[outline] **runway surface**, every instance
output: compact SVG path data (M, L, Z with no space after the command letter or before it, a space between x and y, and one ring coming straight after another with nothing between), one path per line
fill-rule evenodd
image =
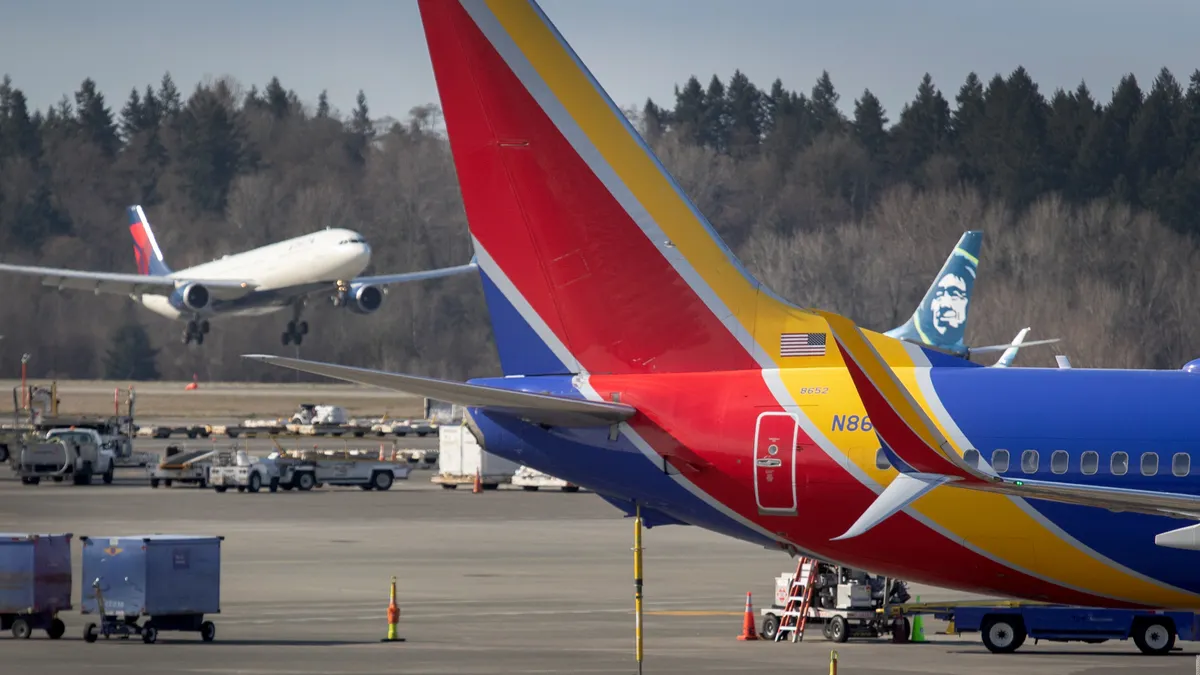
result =
M56 642L39 633L24 642L1 635L4 672L79 673L327 674L332 673L636 673L633 651L632 523L594 495L584 493L440 490L421 470L384 493L325 488L306 493L219 494L187 487L153 490L130 483L124 470L118 485L81 487L59 484L25 487L11 481L0 482L0 522L4 529L110 536L151 532L224 535L222 603L215 643L202 643L195 634L160 633L158 644L146 645L137 640L84 643L84 620L74 611L66 615L67 636ZM827 673L831 644L814 631L802 644L737 641L746 591L752 591L756 605L771 601L774 577L794 568L788 557L692 528L669 526L645 531L645 673ZM937 623L926 622L930 644L894 645L884 641L838 644L840 673L868 675L934 673L1024 674L1193 673L1196 647L1188 643L1182 656L1143 658L1129 642L1093 646L1028 644L1015 656L992 656L976 639L936 637ZM389 577L398 576L402 643L384 644ZM959 593L922 587L911 589L925 600L963 598ZM75 603L79 602L78 546L76 542Z

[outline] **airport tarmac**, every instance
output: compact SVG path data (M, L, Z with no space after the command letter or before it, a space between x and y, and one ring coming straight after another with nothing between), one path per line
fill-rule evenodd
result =
M0 482L0 522L4 529L100 536L154 532L223 535L222 613L216 616L217 640L205 644L195 634L161 633L157 644L147 645L136 639L87 644L80 638L86 621L75 611L66 614L67 636L56 642L39 633L24 642L0 635L5 672L61 673L98 672L305 674L352 673L636 673L633 651L632 523L594 495L584 493L440 490L420 471L388 493L328 488L306 493L219 494L208 490L159 490L121 485L24 487L11 481ZM645 673L747 672L826 673L832 644L815 631L801 644L738 641L746 591L753 591L756 607L772 598L774 576L794 569L788 557L693 528L670 526L645 531ZM1071 673L1193 673L1196 647L1172 657L1144 657L1127 641L1093 646L1028 643L1017 655L993 656L975 639L937 637L938 623L926 622L929 644L894 645L884 640L836 645L841 674L959 673L1045 675ZM402 643L384 644L389 577L398 576ZM925 600L962 598L963 594L921 586L910 590ZM81 584L76 543L75 604Z

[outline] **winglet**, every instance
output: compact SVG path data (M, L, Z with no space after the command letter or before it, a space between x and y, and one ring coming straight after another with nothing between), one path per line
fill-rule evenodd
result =
M816 310L827 321L866 410L879 436L917 473L941 474L962 478L986 479L986 475L967 464L913 398L884 360L852 321L837 314Z

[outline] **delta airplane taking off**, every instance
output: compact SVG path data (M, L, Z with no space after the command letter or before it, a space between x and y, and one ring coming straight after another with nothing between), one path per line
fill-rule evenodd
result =
M536 5L524 1L420 0L419 4L504 376L461 383L271 356L250 356L266 363L462 404L472 430L487 450L594 490L627 511L635 500L653 523L688 523L754 543L903 579L986 594L1101 607L1200 608L1200 559L1194 522L1200 519L1200 484L1190 468L1200 437L1191 412L1200 395L1200 377L1191 372L984 367L938 350L858 328L846 318L788 305L744 270Z
M175 320L187 320L182 342L201 344L209 330L209 320L217 317L264 315L291 307L293 316L282 335L282 345L299 344L308 332L308 323L301 319L304 306L313 296L329 293L333 304L357 314L370 314L380 309L387 285L454 275L477 269L474 259L465 265L410 273L364 277L357 277L370 263L371 248L362 235L347 229L329 229L279 242L174 272L167 265L141 205L127 208L138 274L111 273L0 264L0 271L41 276L43 285L127 295L157 314Z

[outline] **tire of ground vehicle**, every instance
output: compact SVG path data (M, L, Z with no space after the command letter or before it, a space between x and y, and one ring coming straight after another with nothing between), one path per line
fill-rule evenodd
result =
M85 461L78 472L74 473L73 478L74 485L90 485L92 482L92 475L93 469L92 465L89 461Z
M152 488L157 489L159 486L159 479L152 478L150 481L150 484Z
M268 488L270 493L274 493L278 491L279 485L279 477L271 477Z
M216 486L215 485L214 490L219 493L223 493L227 491L227 486L222 485L220 486Z
M778 630L780 622L779 617L773 614L768 614L764 616L760 633L764 639L770 641L774 640Z
M845 643L848 639L848 626L845 618L841 616L834 616L829 622L829 639L836 643Z
M114 479L115 467L115 462L110 462L107 469L103 475L102 479L104 484L112 484Z
M1169 653L1174 646L1176 638L1173 622L1164 618L1148 618L1135 621L1132 631L1134 641L1139 650L1148 655L1164 655Z
M60 619L54 618L50 623L47 629L46 628L49 639L60 639L66 633L66 627L64 622Z
M260 475L257 471L251 471L248 483L248 492L255 493L259 492L262 483L262 479Z
M16 639L28 639L32 633L32 629L29 623L24 619L18 618L13 621L11 625L11 634Z
M303 491L308 491L312 489L315 483L315 478L311 472L307 471L303 471L296 474L294 478L294 482L297 489Z
M8 462L9 457L9 450L7 444L0 444L0 463Z
M980 631L982 640L986 648L993 653L1011 653L1016 651L1024 642L1027 636L1027 632L1020 617L1003 615L989 615L983 619Z
M393 474L389 471L376 471L371 478L371 485L373 489L383 491L390 489L394 480Z
M88 623L85 627L83 636L86 643L95 643L99 635L98 625L94 623Z
M908 617L897 617L891 623L892 643L905 643L909 642L911 631L911 625Z
M150 645L156 641L158 632L156 627L150 622L148 622L143 626L142 637L143 642Z
M202 640L206 642L210 642L214 640L216 631L215 626L212 621L205 621L201 623L200 632Z

